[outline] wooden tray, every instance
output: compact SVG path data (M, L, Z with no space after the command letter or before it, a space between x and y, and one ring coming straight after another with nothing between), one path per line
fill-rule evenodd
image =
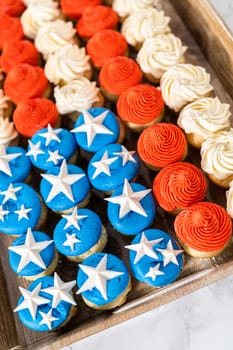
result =
M5 237L0 237L1 260L0 269L0 349L49 349L58 349L90 335L112 326L179 297L221 278L233 272L233 241L223 254L216 258L201 260L186 256L184 268L178 280L167 287L160 289L154 289L133 280L133 289L130 293L126 304L120 308L113 311L103 312L94 311L85 306L80 297L75 296L78 306L77 314L66 327L55 332L37 333L26 329L20 322L17 315L13 311L16 305L19 295L18 285L24 286L22 280L18 279L9 267L7 247L9 243ZM233 39L229 32L207 0L161 0L158 5L171 19L172 32L181 38L184 44L188 46L187 62L200 65L206 68L211 75L211 80L215 89L215 93L223 102L230 103L233 107ZM106 219L106 202L99 198L97 193L93 192L93 197L90 207L98 212L107 228L109 235L109 242L105 250L123 258L128 265L127 253L124 244L129 243L129 239L115 234ZM64 281L76 279L77 265L69 262L61 256L58 266L57 271ZM155 227L163 229L173 235L173 216L166 214L159 208L154 224ZM208 188L207 199L220 204L225 207L225 192L208 181ZM139 181L150 187L155 174L142 166ZM199 151L195 150L190 147L188 161L200 166ZM136 136L128 130L125 144L130 149L134 149L136 142ZM171 122L176 122L176 114L168 113L165 119ZM53 214L52 221L56 223L57 219ZM96 200L101 201L102 205L96 205ZM82 165L86 166L85 159Z

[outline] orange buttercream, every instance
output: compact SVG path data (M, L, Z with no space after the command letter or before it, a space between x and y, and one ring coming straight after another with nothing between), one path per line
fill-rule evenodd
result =
M70 18L75 19L76 19L82 16L82 14L86 6L95 6L101 4L101 0L60 0L60 4L63 14Z
M19 133L26 137L30 137L36 132L42 128L47 127L48 123L55 128L58 118L58 112L55 103L45 98L36 98L29 100L25 101L18 104L14 112L13 116L13 120L16 128Z
M5 73L8 73L16 64L23 63L27 63L33 65L37 65L39 56L38 52L36 48L32 42L28 40L13 40L6 43L3 48L1 57L0 58L0 63L1 67Z
M0 48L1 50L6 42L13 40L19 40L23 38L24 34L21 22L19 18L10 16L4 13L1 13L0 20L0 26L1 30L0 31Z
M96 33L102 30L107 29L112 29L116 27L118 21L118 17L117 13L111 8L106 6L97 5L99 6L87 6L84 10L82 16L76 25L76 28L79 35L84 38L90 38Z
M139 137L138 141L137 146L138 153L143 161L149 165L156 168L162 168L170 164L184 159L187 153L187 142L184 134L180 128L173 124L169 123L158 123L147 128L143 131Z
M117 111L122 120L131 123L142 125L149 123L154 120L161 115L164 109L164 100L163 102L161 91L155 87L151 85L147 84L138 84L130 88L120 95L117 104Z
M16 104L25 100L38 97L42 97L44 93L48 86L48 81L44 73L43 68L37 66L33 66L26 63L22 63L17 65L13 68L10 71L7 75L4 82L4 89L7 96Z
M132 86L140 83L142 79L142 73L137 63L133 59L121 56L119 56L108 60L103 66L100 72L99 76L99 80L101 88L116 95L119 95L125 91Z
M193 204L203 200L204 199L207 187L206 181L201 171L195 166L189 163L183 162L178 162L168 165L159 172L155 178L153 182L153 192L156 199L159 205L164 209L169 212L174 212L174 211L186 208Z
M181 242L194 249L203 252L209 252L218 250L224 247L228 242L232 233L232 223L231 218L224 208L214 203L208 202L203 202L194 204L177 215L174 224L175 231L177 236Z
M0 12L8 14L10 16L20 16L26 8L22 0L4 0L0 1Z
M98 32L90 38L86 46L87 54L89 55L91 60L96 67L102 67L105 62L109 59L119 56L124 56L127 51L128 45L125 39L122 34L114 30L110 29L106 29Z

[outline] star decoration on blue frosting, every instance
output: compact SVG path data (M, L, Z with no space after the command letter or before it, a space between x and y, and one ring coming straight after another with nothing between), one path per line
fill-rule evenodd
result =
M43 132L39 133L39 136L43 138L45 138L45 146L47 147L50 143L50 142L54 140L58 142L59 144L61 141L61 140L58 136L62 129L58 128L57 129L53 129L50 124L48 124L47 131L48 132Z
M149 277L154 281L156 280L157 276L163 275L165 274L164 272L160 270L160 265L159 263L153 267L150 267L148 272L145 275L145 277Z
M21 221L24 217L24 219L29 220L29 218L28 213L33 209L31 208L25 208L25 205L23 204L22 203L20 209L14 211L14 213L18 215L18 221Z
M113 154L118 156L122 158L122 166L123 166L128 163L126 162L132 161L130 162L136 163L136 161L134 157L132 156L137 152L133 151L128 151L124 145L121 145L121 152L114 152Z
M75 233L71 234L66 233L66 241L64 241L63 246L71 247L70 248L73 252L76 243L80 243L82 241L77 238Z
M80 230L79 220L80 220L84 219L88 217L87 215L78 215L78 208L76 207L74 207L71 214L66 215L62 215L63 218L67 221L65 226L64 227L65 230L71 227L71 226L75 227L79 232Z
M27 153L25 154L28 156L32 156L35 162L37 161L37 159L38 155L42 154L46 154L45 153L40 147L41 147L41 141L39 141L35 144L30 140L28 141L29 145L29 149Z
M13 153L7 154L6 152L6 148L2 145L0 145L0 171L4 173L9 176L12 176L12 172L9 164L10 162L11 161L23 155L20 153Z
M172 263L178 266L179 265L178 261L176 257L184 251L182 250L174 249L171 240L169 240L167 244L166 248L162 249L156 249L162 254L164 261L163 259L163 263L164 267L168 265L170 263Z
M9 214L9 211L8 210L4 210L3 206L1 204L0 206L0 220L3 222L6 220L3 218Z
M4 197L3 202L2 200L2 204L5 204L8 200L13 199L11 200L17 201L17 198L16 193L18 193L22 188L21 186L15 187L14 187L12 183L10 185L9 183L8 189L4 191L0 191L0 195L3 195Z
M92 161L92 166L96 169L92 177L92 179L94 179L99 175L103 173L109 176L111 176L111 174L109 165L110 165L117 160L118 157L108 158L108 151L106 150L103 155L101 159L99 161L93 162Z
M53 151L49 151L48 149L49 158L48 156L47 162L49 162L49 161L53 163L55 165L57 165L58 164L60 160L64 158L62 155L60 155L58 150Z
M41 311L39 311L39 315L40 314L42 318L39 324L39 325L43 325L45 324L48 328L50 331L52 328L52 322L58 320L59 320L59 319L53 316L52 313L53 309L52 308L46 313L45 313Z

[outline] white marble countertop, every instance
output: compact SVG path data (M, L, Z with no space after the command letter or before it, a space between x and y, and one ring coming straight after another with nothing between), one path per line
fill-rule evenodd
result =
M160 307L97 334L84 339L61 350L93 350L97 349L106 350L127 350L133 346L134 350L144 349L149 350L155 349L164 350L217 350L221 349L226 350L233 350L233 274L208 286ZM233 31L233 0L211 0L228 26Z

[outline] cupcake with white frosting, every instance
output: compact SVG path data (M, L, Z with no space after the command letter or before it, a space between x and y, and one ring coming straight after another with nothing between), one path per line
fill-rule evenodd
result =
M9 146L13 146L18 145L19 137L18 133L15 128L14 125L15 124L8 119L10 118L3 118L0 114L0 145Z
M153 6L155 1L153 0L113 0L112 3L112 8L116 11L119 16L121 22L122 22L130 15L139 10L149 8L147 7Z
M231 181L229 185L229 189L226 192L226 209L228 213L231 217L232 219L233 217L233 181Z
M0 116L2 116L4 118L10 118L12 116L13 110L13 104L10 99L9 97L4 94L4 90L2 89L0 89Z

